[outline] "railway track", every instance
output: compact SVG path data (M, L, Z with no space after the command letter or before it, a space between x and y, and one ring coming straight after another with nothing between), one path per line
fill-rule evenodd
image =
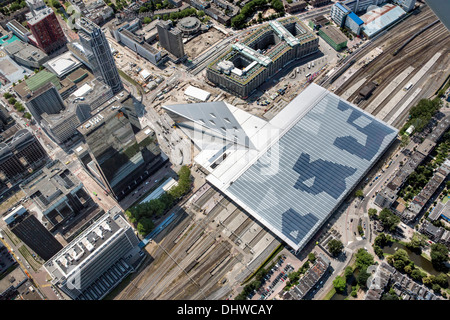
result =
M340 95L357 82L364 77L366 77L366 81L361 87L373 81L375 81L380 84L375 90L374 94L367 100L363 101L358 105L363 109L367 108L371 101L389 85L401 71L412 65L415 69L410 76L413 76L435 53L441 49L448 53L450 46L450 37L444 25L440 22L426 30L423 33L406 45L398 55L394 57L393 54L405 41L422 28L436 20L434 13L428 7L424 7L422 12L423 16L418 20L409 21L406 25L401 24L389 32L394 34L387 42L381 55L375 59L366 67L359 70L335 92ZM380 112L387 102L387 99L371 112L375 115ZM352 101L360 94L358 89L347 100ZM385 37L383 37L374 42L373 47L379 46ZM394 32L400 32L399 28L410 30L396 36ZM413 30L407 27L414 25ZM403 112L407 113L408 109Z
M217 215L226 209L235 213L237 208L226 198L222 198L212 209L209 214L199 219L194 216L187 215L188 219L184 219L173 228L172 232L161 241L153 254L155 260L148 264L118 298L135 300L144 299L187 299L206 299L205 294L212 294L222 287L221 280L231 265L241 262L240 254L232 253L233 249L232 241L228 240L224 241L225 237L221 238L222 232L222 227L211 229L211 224L215 224ZM208 196L212 197L214 193L208 190L205 195L200 197L196 202L206 203Z
M368 77L367 82L368 83L373 80L380 72L377 71L386 70L389 67L399 68L396 64L404 58L404 54L400 54L393 59L393 54L397 48L418 31L432 22L436 20L436 17L427 5L418 14L422 15L419 20L414 19L414 15L392 29L386 34L380 37L367 46L364 52L366 53L375 48L384 45L383 49L383 53L370 63L367 67L359 69L352 77L336 90L336 94L340 95L348 89L353 84L364 76ZM386 73L386 82L388 83L395 78L395 74L392 72ZM418 39L426 35L428 31L435 29L431 28L425 32ZM404 50L408 49L407 45ZM360 58L364 55L360 54ZM396 71L400 69L392 69ZM377 90L381 90L380 86ZM380 70L380 66L383 68Z

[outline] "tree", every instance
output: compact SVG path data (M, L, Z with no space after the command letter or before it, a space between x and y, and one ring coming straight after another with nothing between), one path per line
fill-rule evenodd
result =
M358 189L357 191L356 189L355 195L356 197L363 198L364 196L364 194L362 189Z
M400 271L404 271L404 269L406 265L404 261L402 260L394 260L394 265L392 266L396 267L394 268Z
M405 273L411 275L411 274L413 270L413 269L412 265L408 264L410 265L406 265L404 268Z
M405 134L403 136L402 134L401 141L401 147L403 148L407 146L409 144L410 140L409 136Z
M374 244L380 247L383 247L387 245L391 242L392 242L392 237L383 233L381 233L375 238L374 243Z
M137 220L133 214L130 210L126 210L125 213L126 216L132 224L136 224L137 222Z
M347 266L345 269L345 275L344 273L346 281L348 281L353 275L353 270L351 266Z
M333 281L333 285L336 291L339 292L344 292L346 288L346 282L344 278L340 276L337 276Z
M419 269L414 269L411 273L411 278L416 281L422 281L422 280L425 276L424 272L423 274Z
M18 101L13 97L12 97L8 99L8 103L12 105L13 105Z
M57 9L61 8L62 6L58 0L52 0L52 1L51 3L54 8Z
M29 120L32 118L31 114L27 112L26 113L25 112L23 116L25 116L23 117Z
M432 289L436 294L440 294L441 290L441 288L438 284L434 283L433 285L432 283Z
M140 219L137 225L137 229L139 233L143 236L145 236L150 233L153 229L154 228L154 224L151 218L145 217L144 217Z
M377 217L377 213L378 213L377 209L372 208L371 207L368 211L369 218L373 219Z
M393 266L398 270L402 272L406 272L405 268L409 265L412 265L413 263L409 258L409 256L407 252L403 249L399 249L392 255L393 257ZM412 271L412 267L408 270Z
M333 256L337 256L341 253L344 246L342 242L338 240L334 239L333 239L328 242L328 249Z
M381 300L399 300L399 298L395 293L393 294L389 292L390 293L385 293L381 296Z
M421 254L421 248L424 244L425 246L425 242L422 238L422 236L417 233L414 233L412 238L411 238L410 242L405 243L405 246L412 251L418 254Z
M7 92L3 94L3 96L5 99L9 99L9 98L13 97L12 94L11 94L8 92Z
M422 280L423 284L427 286L427 287L431 287L432 283L433 284L434 277L433 275L429 275L431 276L423 277Z
M438 284L439 286L443 288L447 288L448 286L448 278L446 274L442 273L438 274L440 275L435 276L434 281L434 283Z
M357 282L361 287L366 288L367 288L367 282L370 276L370 272L369 274L366 270L361 270L358 274L357 279L356 277Z
M384 253L382 249L378 246L377 245L373 245L373 248L376 255L381 259L384 257Z
M358 250L355 257L356 257L355 263L358 269L361 270L365 270L370 266L374 264L374 259L372 255L362 248Z
M438 243L431 245L431 252L430 257L431 255L431 261L433 265L436 270L446 270L445 262L446 263L449 259L448 257L449 251L448 249L444 244Z
M312 252L308 254L308 260L312 262L310 263L314 263L316 259L316 255Z
M381 211L378 217L384 228L388 229L391 232L395 230L400 221L400 218L391 212L389 209L386 208L382 210Z

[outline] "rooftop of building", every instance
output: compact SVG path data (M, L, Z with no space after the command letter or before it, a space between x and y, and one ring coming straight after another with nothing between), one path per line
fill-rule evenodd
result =
M227 63L232 63L241 57L245 60L249 61L248 66L242 69L237 67L231 70L231 73L227 73L227 77L243 84L247 83L252 79L265 70L268 65L281 57L287 52L297 45L302 45L311 41L315 41L317 38L304 24L297 16L291 16L272 23L268 23L260 27L253 32L241 41L234 44L230 50L211 63L208 67L210 70L219 72L221 69L220 64ZM263 51L252 49L258 47L257 43L269 33L273 33L279 38L279 42ZM295 35L286 28L293 25L290 29L295 31Z
M382 7L370 11L360 17L364 24L362 27L362 30L369 38L374 35L381 30L385 28L407 13L401 7L390 4L387 4Z
M228 142L207 144L194 159L210 173L206 179L293 248L297 250L303 247L365 175L372 166L396 138L398 130L381 121L316 84L310 84L307 88L285 107L281 112L268 122L235 108L230 109L233 116L240 125L238 131L243 131L253 147L245 147ZM208 103L204 104L206 113Z
M47 54L38 48L19 40L4 45L4 49L8 54L13 56L17 56L24 60L27 60L31 62L35 62L41 64L45 62L48 58Z
M21 33L25 35L26 34L30 33L30 32L27 28L17 21L18 20L12 19L14 20L9 21L7 25L10 25Z
M348 18L352 19L354 22L360 26L364 24L364 21L353 12L350 12L348 16Z
M110 242L129 228L130 226L121 214L121 210L116 206L102 216L85 230L53 257L43 265L56 282L63 281L77 271L77 267L82 268L86 265L107 247Z
M66 52L48 61L44 66L59 77L57 78L61 78L73 71L82 65L80 61L74 57L73 53L67 50Z
M17 125L12 127L11 126L11 131L8 137L4 141L0 143L0 158L5 154L9 155L10 149L12 148L16 149L22 147L26 145L25 141L38 141L34 135L30 130L26 129L22 129Z
M38 11L37 11L35 16L28 20L28 23L31 25L37 24L48 16L52 14L54 14L54 12L51 8L47 7L43 9Z
M101 123L104 123L105 119L109 119L110 117L115 116L121 117L123 115L121 110L123 106L122 103L128 99L132 98L127 90L123 90L94 110L92 112L92 117L81 124L77 129L80 133L84 135L88 135L92 131L96 129Z
M69 96L67 100L69 104L73 104L84 103L88 104L91 103L98 98L107 94L111 91L111 88L106 84L97 78L95 78L90 81L85 83Z
M8 288L12 287L17 288L21 283L26 281L28 278L24 271L18 266L10 272L3 278L0 281L0 294L5 292Z
M54 74L45 70L41 70L41 71L25 80L26 84L28 87L30 91L35 91L47 84L51 82L58 90L60 87L58 77Z
M79 188L82 184L78 178L64 165L58 160L54 160L25 180L20 185L21 189L33 200L37 203L42 210L44 210L75 189Z
M330 39L332 39L334 43L338 44L343 43L348 41L348 39L339 29L335 27L330 25L331 26L325 26L320 29L320 31L327 35Z
M337 7L345 13L349 13L350 11L346 5L342 3L338 2L336 2L335 5Z

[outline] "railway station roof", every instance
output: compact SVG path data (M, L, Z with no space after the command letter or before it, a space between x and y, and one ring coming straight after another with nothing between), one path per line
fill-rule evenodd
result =
M233 148L228 145L214 149L210 146L201 152L194 160L210 172L206 179L230 198L295 250L301 249L339 206L378 159L395 139L398 130L388 125L318 85L311 84L270 121L265 121L240 110L231 109L255 148ZM213 160L219 159L214 166L205 165L201 160L207 158L201 154L214 155Z
M446 27L450 32L450 2L447 0L425 0L425 1L441 21Z

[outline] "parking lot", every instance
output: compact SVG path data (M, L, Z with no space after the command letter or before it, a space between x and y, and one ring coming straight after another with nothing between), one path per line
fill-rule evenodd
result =
M261 280L262 284L259 290L253 292L248 298L252 300L266 300L273 299L277 294L283 290L286 281L288 277L289 273L293 272L296 268L289 262L292 259L283 254L272 269L271 268L264 278Z

